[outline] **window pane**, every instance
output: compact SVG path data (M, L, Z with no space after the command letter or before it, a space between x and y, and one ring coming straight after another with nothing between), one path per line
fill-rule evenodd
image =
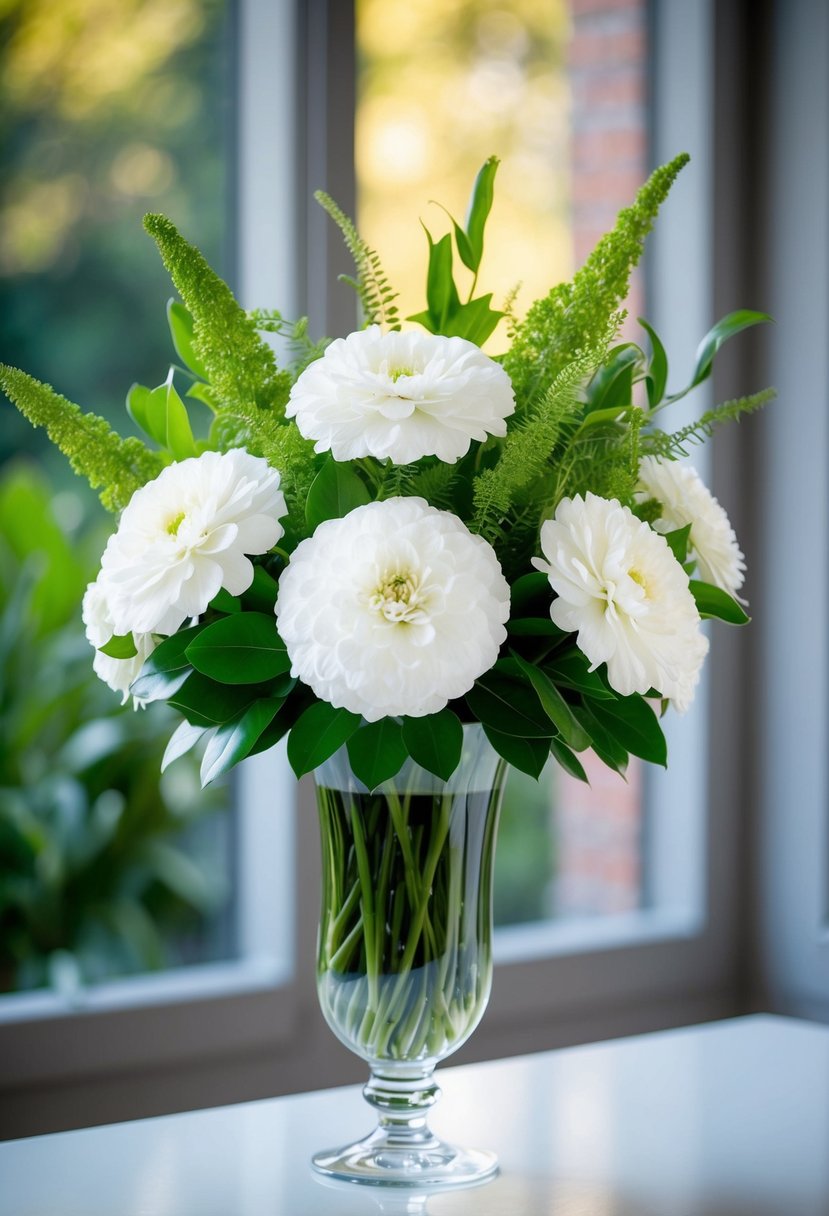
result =
M501 157L495 200L478 290L493 291L497 308L521 279L515 307L518 316L556 283L571 276L648 174L646 0L529 0L508 4L493 0L436 0L413 5L404 0L357 0L359 64L357 126L358 222L362 234L379 253L406 317L425 306L426 241L417 228L420 217L436 238L450 228L445 213L425 200L438 200L462 221L473 176L489 154ZM643 785L641 768L633 761L626 782L588 755L589 789L549 764L539 784L516 773L509 778L497 856L496 920L500 925L615 915L644 906ZM637 337L636 317L644 311L642 279L634 278L625 333ZM503 348L505 336L499 329L487 345L493 353Z
M197 771L183 760L158 778L171 715L119 709L117 696L95 678L79 615L83 587L94 574L111 522L45 439L4 403L0 450L0 612L14 639L0 657L0 991L54 984L66 988L128 972L231 957L236 951L234 920L227 906L233 848L228 789L199 790ZM135 433L123 407L126 389L135 381L153 386L165 379L172 354L164 311L171 283L140 223L145 211L166 211L226 274L231 63L225 0L11 0L0 19L0 110L3 125L0 224L0 356L55 386L70 399L109 418L122 433ZM9 463L25 452L35 464Z

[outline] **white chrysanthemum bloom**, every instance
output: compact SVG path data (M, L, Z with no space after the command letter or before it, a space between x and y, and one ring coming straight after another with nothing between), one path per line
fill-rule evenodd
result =
M316 452L330 451L338 462L369 456L403 465L433 454L446 463L454 463L466 454L472 440L484 441L488 435L505 436L506 418L514 412L514 395L507 372L468 340L416 332L384 332L376 325L330 343L323 357L306 368L293 387L285 414L295 418L302 435L314 441Z
M175 632L186 619L202 614L221 587L233 595L242 594L252 583L253 567L247 555L266 553L285 532L278 519L287 512L278 472L243 449L234 449L226 453L210 452L170 465L133 495L102 557L101 579L117 634L153 632L167 635Z
M476 678L493 666L506 635L505 623L509 615L509 588L491 545L469 531L455 515L431 507L421 498L401 497L368 504L319 525L312 537L299 544L280 578L276 610L279 630L292 661L291 672L328 703L360 714L368 721L396 715L422 716L435 712L470 689Z
M578 633L578 645L594 667L606 662L610 685L623 696L653 690L670 699L681 712L689 706L708 646L685 571L673 555L665 539L618 502L589 494L561 501L554 518L541 525L541 547L546 561L534 557L533 564L546 573L557 596L551 606L551 618L563 630Z
M666 533L691 525L689 541L701 579L735 596L744 581L745 561L727 514L693 467L679 462L648 456L641 460L639 478L640 484L638 497L642 500L651 498L658 500L662 507L662 516L651 525L659 532Z
M105 645L116 632L106 599L106 593L98 580L89 584L83 598L82 615L87 639L95 649L93 668L98 677L113 690L122 694L122 705L128 700L130 685L137 677L146 659L156 647L157 641L151 633L132 633L137 654L131 658L123 659L112 658L100 652L97 648ZM145 703L135 697L136 708Z

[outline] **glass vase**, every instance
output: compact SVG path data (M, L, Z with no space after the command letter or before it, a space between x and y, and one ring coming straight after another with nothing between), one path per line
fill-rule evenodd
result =
M345 747L315 772L322 841L322 912L319 932L317 983L320 1004L327 1023L344 1044L368 1063L371 1076L362 1093L379 1117L372 1134L345 1147L321 1152L312 1159L316 1171L340 1180L381 1185L451 1187L476 1184L497 1173L495 1154L448 1145L429 1132L426 1115L440 1094L434 1079L435 1066L467 1040L481 1019L489 997L492 974L492 881L496 830L506 769L477 724L465 726L462 759L446 783L408 759L398 775L371 792L353 776Z

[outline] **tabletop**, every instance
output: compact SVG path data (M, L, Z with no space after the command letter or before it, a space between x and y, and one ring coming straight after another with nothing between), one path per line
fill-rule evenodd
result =
M0 1216L353 1216L378 1213L493 1216L829 1216L829 1027L763 1015L490 1063L440 1070L443 1098L430 1120L437 1132L464 1145L496 1149L501 1163L501 1177L480 1188L431 1195L321 1183L308 1167L312 1152L369 1130L373 1119L358 1086L28 1139L0 1144Z

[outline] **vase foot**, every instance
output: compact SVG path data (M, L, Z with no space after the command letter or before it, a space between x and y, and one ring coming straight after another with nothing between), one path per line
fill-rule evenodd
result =
M326 1177L352 1183L393 1187L444 1189L474 1186L494 1178L498 1172L497 1156L489 1151L460 1149L429 1134L415 1145L408 1139L398 1140L381 1127L369 1136L343 1148L326 1150L316 1154L312 1160L313 1169Z

